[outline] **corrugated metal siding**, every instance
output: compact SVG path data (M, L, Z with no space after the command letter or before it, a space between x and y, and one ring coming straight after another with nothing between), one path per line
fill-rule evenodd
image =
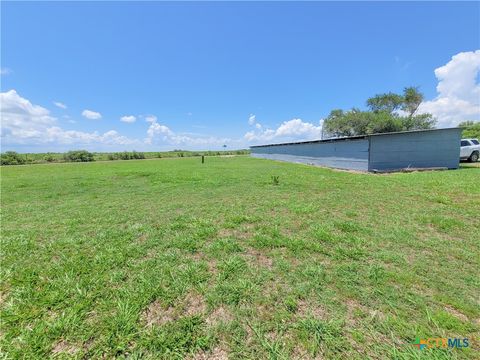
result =
M373 136L370 137L370 152L369 171L380 170L396 170L410 167L417 168L445 167L451 169L458 168L459 164L461 129L440 129L435 131L419 132L396 134Z
M334 142L279 145L264 147L255 147L251 148L251 155L255 157L301 163L332 167L333 168L368 171L368 152L369 146L367 138L359 140L349 140Z

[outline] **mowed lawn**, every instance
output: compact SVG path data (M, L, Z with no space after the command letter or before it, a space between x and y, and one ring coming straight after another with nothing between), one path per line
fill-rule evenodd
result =
M70 358L225 359L344 358L453 359L479 358L480 168L471 167L458 170L380 175L353 173L244 157L208 157L203 165L198 158L190 158L2 167L1 349L3 358ZM418 337L468 338L470 346L465 349L419 349L410 344ZM271 176L278 176L279 184L274 186Z

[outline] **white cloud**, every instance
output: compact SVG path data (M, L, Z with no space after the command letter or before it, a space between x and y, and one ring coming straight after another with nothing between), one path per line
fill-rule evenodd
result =
M52 144L57 145L62 144L89 145L87 144L97 145L101 144L106 145L130 145L138 142L121 135L113 129L102 134L95 131L91 133L74 130L67 130L63 129L57 125L57 119L51 115L49 110L38 105L34 105L28 100L22 97L14 90L11 90L0 94L1 114L1 131L2 143L6 144L27 145Z
M71 124L75 124L76 122L75 120L71 119L69 115L64 115L61 117L67 121L67 122Z
M438 96L433 100L424 102L420 105L418 113L430 112L438 119L437 127L445 127L454 126L463 121L469 120L480 121L480 86L478 78L480 70L480 50L465 52L454 55L450 61L444 66L435 69L435 74L438 80L437 90Z
M147 121L151 123L147 131L147 136L144 140L145 144L161 146L164 145L172 145L185 148L221 146L221 145L230 143L233 141L228 138L220 138L212 136L206 136L198 134L182 133L176 133L166 126L157 122L157 118L155 116L151 115Z
M134 123L136 121L136 117L132 115L127 115L129 116L123 116L119 119L123 122L128 123Z
M149 123L153 123L157 121L157 117L153 115L149 115L145 116L145 121Z
M274 140L277 141L296 141L320 139L322 135L322 127L321 123L317 126L308 122L304 122L300 119L293 119L284 122L276 129L265 128L260 126L255 130L250 131L245 134L244 137L248 142L265 142Z
M62 109L67 109L67 107L64 103L60 102L53 102L54 105Z
M155 140L161 139L162 141L167 142L168 140L173 134L170 129L166 126L160 124L155 121L153 121L149 127L147 131L147 137L145 141L148 144L150 144Z
M8 75L12 73L12 70L6 67L2 67L1 69L0 67L0 75Z
M248 123L250 125L254 125L256 121L256 116L254 114L250 114L249 116Z
M101 119L102 117L102 115L98 112L92 111L87 109L82 112L82 116L83 116L86 118L94 120Z

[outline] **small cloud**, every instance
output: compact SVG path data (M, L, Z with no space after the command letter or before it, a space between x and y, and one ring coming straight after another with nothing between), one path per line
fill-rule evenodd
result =
M254 126L255 126L256 129L262 129L262 125L256 120L256 115L254 114L250 114L249 116L248 123L249 125Z
M192 112L188 112L187 115L187 116L191 116L194 114Z
M60 102L55 102L54 100L53 104L59 108L63 109L67 109L67 107L64 103Z
M0 75L2 75L2 76L11 74L13 71L10 69L6 67L2 67L1 69L0 67Z
M129 116L123 116L119 119L123 122L128 123L134 123L136 121L136 117L132 115L127 115Z
M82 112L82 116L83 116L86 118L93 120L101 119L102 117L102 115L98 112L92 111L87 109Z
M75 120L71 119L69 115L64 115L61 117L67 121L67 122L71 124L75 124L76 122Z
M149 123L153 123L157 121L157 117L153 115L149 115L145 116L145 121Z

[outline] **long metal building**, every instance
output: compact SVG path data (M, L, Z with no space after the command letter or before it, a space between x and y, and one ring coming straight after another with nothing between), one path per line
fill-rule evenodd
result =
M457 169L459 164L461 128L421 130L367 135L301 142L251 146L251 155L255 157L316 165L342 169L377 172L398 170L410 168L440 168Z

